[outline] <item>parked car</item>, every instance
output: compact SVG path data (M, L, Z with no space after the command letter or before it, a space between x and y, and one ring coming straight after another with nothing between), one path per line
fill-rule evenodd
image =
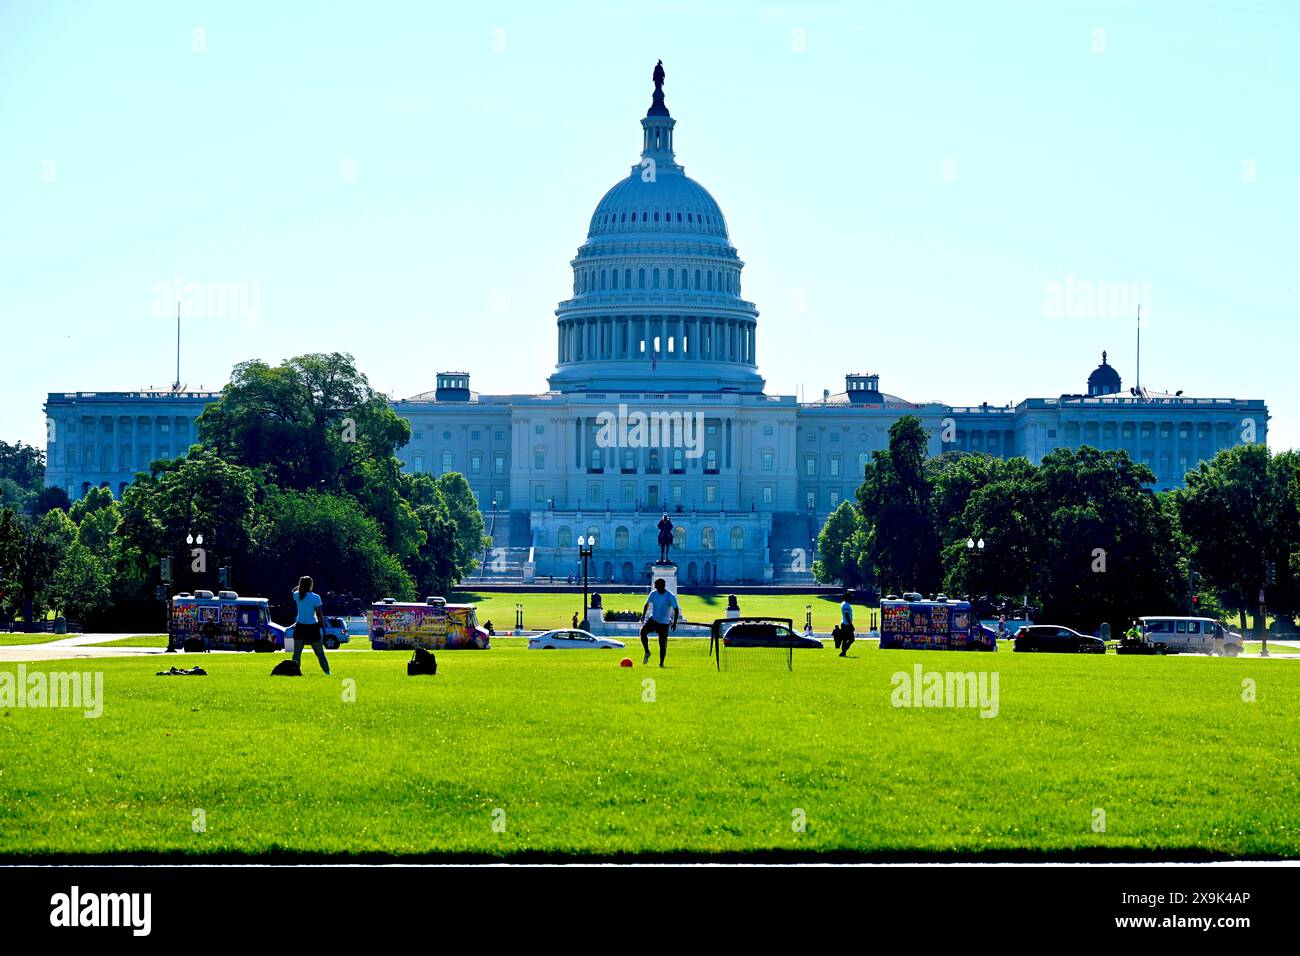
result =
M727 647L786 647L791 645L795 648L824 648L823 642L819 639L799 634L787 625L765 621L741 621L725 629L723 640Z
M326 624L322 634L324 646L328 649L337 649L341 643L346 643L350 641L347 624L342 618L326 616ZM285 632L285 639L293 639L295 625L290 625Z
M557 629L544 632L530 639L528 645L529 649L621 649L626 646L623 642L607 638L597 637L586 631L577 629Z
M1018 652L1075 653L1093 653L1104 654L1106 649L1105 642L1099 638L1082 634L1067 627L1051 625L1033 625L1020 630L1015 637L1014 650Z

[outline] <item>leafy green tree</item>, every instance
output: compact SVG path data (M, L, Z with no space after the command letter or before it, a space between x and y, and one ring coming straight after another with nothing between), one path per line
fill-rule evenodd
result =
M378 524L364 513L355 500L345 495L269 488L256 517L251 550L239 578L256 593L270 597L274 606L283 610L289 606L289 594L301 575L312 575L320 592L349 593L368 603L386 596L409 600L416 596L414 580L387 548Z
M1092 631L1102 621L1121 627L1140 614L1172 613L1180 609L1183 586L1179 579L1179 557L1173 525L1150 487L1156 478L1147 466L1132 462L1124 451L1102 451L1086 446L1076 450L1058 449L1046 456L1037 470L1034 491L1043 515L1043 541L1038 554L1038 572L1031 589L1040 599L1045 619Z
M480 556L486 543L484 519L467 479L461 473L449 472L439 476L437 480L438 489L446 506L446 515L455 528L455 562L458 579L467 576L478 566Z
M845 500L831 513L818 535L817 544L818 557L813 563L812 574L819 583L838 583L850 588L866 587L874 582L866 555L867 530L865 521L855 503Z
M109 602L111 594L110 572L106 562L78 540L74 540L64 549L60 562L49 580L48 601L51 608L71 620L82 622L103 611Z
M255 503L261 487L257 473L227 461L212 451L195 446L185 458L153 463L149 475L141 475L126 489L120 506L123 552L133 556L141 580L150 574L156 579L158 557L171 557L176 584L183 589L216 588L218 563L248 553ZM203 545L187 543L188 536L203 534Z
M931 491L926 472L925 460L928 437L917 417L909 415L900 418L890 428L888 450L875 452L866 467L864 481L856 494L867 529L865 551L882 591L937 591L942 575L938 540L931 511Z
M1265 445L1251 444L1225 449L1187 475L1184 487L1175 493L1176 506L1194 568L1224 606L1238 612L1240 629L1246 629L1246 611L1258 608L1258 592L1265 582L1267 561L1274 560L1279 580L1269 599L1275 610L1295 614L1297 575L1290 558L1300 549L1296 497L1292 489L1296 481L1297 453L1291 451L1272 457Z
M44 614L49 586L69 544L75 537L75 531L63 511L53 511L37 521L9 508L0 513L0 581L7 614L21 614L30 631L37 616Z
M67 511L71 508L72 504L67 492L59 486L51 486L42 489L32 506L33 514L38 517L56 509Z
M77 527L77 541L98 558L107 559L110 553L113 537L121 520L120 506L108 488L92 488L68 510L69 517Z
M365 462L389 458L410 439L409 424L394 413L383 395L374 391L349 354L303 354L272 367L258 360L238 364L220 399L207 407L198 420L199 441L232 462L263 471L271 483L296 490L353 490Z
M935 492L935 515L944 546L945 590L952 594L973 594L1018 601L1027 595L1040 565L1043 548L1044 513L1038 493L1036 469L1024 458L1001 460L972 455L966 463L937 477ZM967 540L985 540L985 549L967 548Z
M412 570L424 594L444 593L476 568L487 541L482 517L467 481L460 473L447 473L436 478L425 474L403 475L402 493L414 508L425 536Z
M37 447L25 445L20 441L13 445L0 440L0 479L10 479L26 492L39 492L44 482L46 464L44 451Z

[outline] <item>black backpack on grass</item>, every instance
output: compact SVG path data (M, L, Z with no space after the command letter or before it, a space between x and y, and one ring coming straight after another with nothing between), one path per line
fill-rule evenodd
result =
M200 637L192 637L185 640L183 644L183 650L188 653L208 652L204 640Z
M407 665L408 676L425 675L435 675L437 670L436 659L432 653L417 645L414 649L413 655Z
M277 664L271 672L271 676L302 676L301 668L299 663L291 659L284 659Z

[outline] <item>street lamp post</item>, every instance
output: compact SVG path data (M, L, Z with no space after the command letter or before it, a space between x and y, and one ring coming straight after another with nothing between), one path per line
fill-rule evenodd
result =
M984 554L985 544L985 540L981 537L977 540L968 537L966 545L969 554L973 557ZM975 598L977 595L972 593L967 595L972 605L972 613L977 616L975 606ZM972 579L977 576L972 573Z
M594 534L588 538L580 535L578 538L579 556L582 563L583 589L583 612L581 624L581 629L589 631L588 612L588 563L593 554L595 541Z

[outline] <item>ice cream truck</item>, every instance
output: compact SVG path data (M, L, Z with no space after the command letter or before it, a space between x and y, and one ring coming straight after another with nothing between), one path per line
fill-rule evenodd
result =
M930 600L924 600L920 594L912 593L899 598L889 597L881 601L880 636L879 648L884 649L950 650L996 650L995 641L975 617L970 601L952 600L941 594Z
M175 650L210 650L273 651L284 646L284 629L271 621L268 599L263 597L241 597L235 591L224 590L217 593L205 590L197 590L193 593L179 593L172 598L169 619L169 648Z
M411 649L417 646L430 650L472 649L490 649L488 632L478 625L475 606L466 604L448 604L443 597L428 597L424 603L406 603L387 598L373 604L368 612L371 647L375 650Z

